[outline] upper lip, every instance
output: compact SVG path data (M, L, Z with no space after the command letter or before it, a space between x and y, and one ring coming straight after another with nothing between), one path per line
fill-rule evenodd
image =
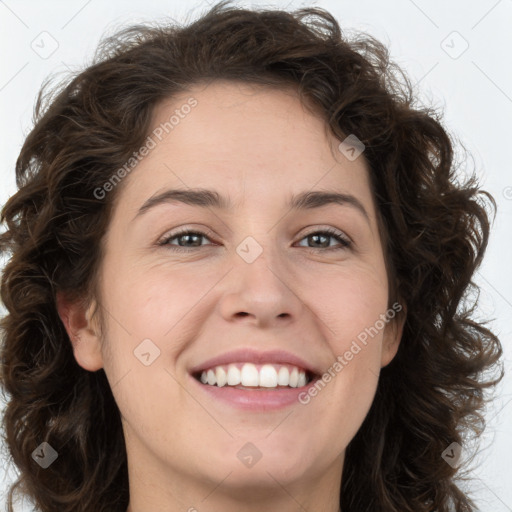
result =
M216 366L240 362L247 362L255 364L287 364L296 366L309 372L314 375L318 375L322 372L300 357L284 350L277 350L259 351L249 348L243 348L230 351L219 355L198 364L189 369L189 373L194 374Z

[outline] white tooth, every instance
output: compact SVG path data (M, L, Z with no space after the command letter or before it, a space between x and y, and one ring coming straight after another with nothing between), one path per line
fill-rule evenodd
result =
M214 372L211 369L207 371L207 381L209 385L215 385L216 383L216 377Z
M289 379L290 377L288 368L284 366L282 366L279 371L277 381L278 385L287 386L289 385Z
M241 373L239 369L234 365L229 365L228 367L227 378L227 384L233 386L239 385L241 381Z
M289 382L289 386L293 387L297 387L298 383L298 370L295 366L290 373Z
M259 384L261 387L265 387L269 388L277 386L277 371L272 365L266 364L261 367L259 374Z
M227 377L226 372L223 367L219 366L216 370L216 374L217 386L222 387L226 384L227 380Z
M208 380L207 376L207 372L206 371L202 371L200 378L201 382L204 384L206 384Z
M244 386L250 386L257 387L259 384L259 374L257 369L255 365L251 363L245 363L242 368L241 373L241 384Z
M300 371L299 374L297 387L301 387L306 385L306 375L304 371Z

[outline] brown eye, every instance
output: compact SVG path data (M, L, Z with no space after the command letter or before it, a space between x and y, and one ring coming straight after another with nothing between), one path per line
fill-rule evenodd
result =
M309 243L314 244L307 248L322 250L341 250L349 248L351 245L351 241L342 233L335 230L325 229L320 231L316 231L308 234L301 240L307 239ZM330 246L329 239L336 239L338 242L338 246Z
M306 248L317 250L342 250L350 248L353 243L343 233L333 229L324 229L322 230L313 232L306 235L302 240L307 239L312 245ZM187 230L177 233L171 234L158 243L159 246L163 246L175 251L188 251L206 245L201 243L201 239L207 239L211 241L209 237L205 232ZM335 239L339 245L330 246L330 239ZM170 243L176 241L179 243Z
M198 231L183 231L170 235L163 240L157 245L169 247L172 250L187 250L188 248L201 247L201 239L204 238L209 239L205 233ZM175 240L179 241L178 244L170 243Z

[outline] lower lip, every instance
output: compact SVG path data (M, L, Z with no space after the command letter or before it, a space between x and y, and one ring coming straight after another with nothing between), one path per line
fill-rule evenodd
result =
M245 390L227 386L220 387L203 384L189 374L189 377L197 386L211 397L237 408L247 410L262 411L275 410L284 408L294 404L300 404L299 399L299 395L303 393L307 394L308 389L315 385L316 379L312 381L307 385L299 388L283 388L276 390L263 390L260 388L252 390Z

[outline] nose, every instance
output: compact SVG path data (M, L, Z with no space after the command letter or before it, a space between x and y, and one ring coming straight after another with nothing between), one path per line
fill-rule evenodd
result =
M224 319L229 322L243 322L252 324L259 327L280 326L296 321L304 314L306 307L300 296L300 292L296 289L297 281L294 277L292 272L278 256L269 257L271 251L265 250L253 261L249 263L236 254L233 268L226 280L220 302L220 311Z

